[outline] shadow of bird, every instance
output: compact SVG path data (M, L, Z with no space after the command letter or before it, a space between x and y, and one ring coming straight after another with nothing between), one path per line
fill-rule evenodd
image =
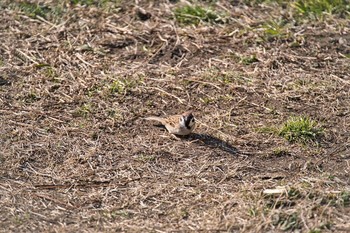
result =
M210 135L206 134L200 134L192 133L191 135L186 138L186 139L194 142L199 144L203 144L211 148L218 148L223 151L230 153L232 155L236 155L239 153L238 149L234 147L228 143L220 139Z
M174 135L174 137L179 138L177 139L189 141L195 143L204 145L210 148L217 148L223 151L227 152L232 155L236 155L241 154L238 149L234 147L230 144L218 138L208 134L202 134L192 133L189 135L182 136L178 135ZM158 127L163 129L166 130L165 126L161 124L154 124L155 127Z

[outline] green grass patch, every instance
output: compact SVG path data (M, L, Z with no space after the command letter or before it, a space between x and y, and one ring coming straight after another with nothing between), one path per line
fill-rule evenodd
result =
M98 6L104 6L109 3L118 3L121 1L119 0L120 1L112 0L70 0L71 4L75 5L79 5L77 4L84 6L93 6L91 5Z
M112 82L109 87L110 93L115 94L125 94L133 88L136 84L136 83L130 80L124 79L119 79Z
M41 71L44 76L49 78L53 81L57 81L55 80L58 76L58 75L55 68L53 67L49 64L43 63L39 63L41 64L36 64L35 67L36 69Z
M288 191L287 196L288 194L288 198L289 200L293 199L292 200L301 198L302 196L302 195L299 189L291 187Z
M291 4L296 10L298 14L309 17L318 19L322 18L325 14L334 14L345 15L349 16L350 10L350 2L347 0L298 0Z
M67 9L64 6L62 2L48 3L42 3L44 2L37 3L30 1L22 1L18 2L14 1L8 4L1 5L3 3L0 3L0 8L1 7L21 12L29 17L33 18L37 18L40 17L50 21L58 22L62 20L62 16Z
M319 205L333 206L336 207L344 207L346 208L350 206L350 192L348 191L341 191L343 192L335 193L327 193L315 192L311 192L308 194L308 198L311 200L313 200L319 203Z
M273 21L275 20L267 22L264 24L263 24L261 28L263 29L264 35L263 39L266 41L273 39L279 39L288 38L289 35L288 34L286 27L286 22L282 21L283 20L277 21Z
M47 6L42 3L38 4L25 1L18 4L21 11L28 15L29 17L36 18L36 16L39 16L43 18L47 18L47 13L48 15L51 11L50 7Z
M144 162L152 162L156 160L156 156L154 155L140 154L137 158L137 160Z
M259 211L256 207L252 207L248 209L248 212L249 216L254 217L258 216Z
M301 220L297 213L287 214L284 213L274 214L272 224L283 231L293 231L301 228L302 221Z
M70 0L70 2L73 6L78 5L86 7L92 7L90 6L96 7L103 10L108 12L112 12L116 10L118 11L120 10L120 6L123 0Z
M244 3L249 6L263 4L277 4L283 8L290 8L294 9L293 16L300 16L309 18L317 20L322 18L326 15L339 15L342 17L349 17L350 13L350 4L349 0L243 0ZM275 33L273 29L272 33Z
M174 10L175 17L178 22L183 24L190 25L197 25L202 22L215 23L224 23L225 21L224 17L223 17L218 13L209 8L205 8L197 5L195 6L187 6L179 7Z
M243 2L245 2L243 3L250 6L251 5L266 3L268 4L270 3L285 4L287 2L289 2L289 0L244 0Z
M99 93L102 89L102 86L98 84L95 84L93 85L89 88L86 90L86 94L88 97L92 97L99 94Z
M349 207L350 205L350 192L344 191L340 194L340 201L341 205L345 207Z
M84 5L88 6L93 5L98 1L92 0L70 0L71 4L76 5Z
M244 55L232 52L232 53L229 54L230 58L236 62L237 62L241 63L245 65L249 65L255 63L260 62L260 61L256 56L255 54L249 55Z
M110 119L112 119L116 122L120 122L123 121L124 118L121 111L119 110L121 109L112 108L110 108L105 110L105 116Z
M313 120L312 120L308 117L298 116L300 117L292 117L286 121L279 131L278 134L286 139L290 142L300 142L305 144L307 143L316 141L318 137L322 135L322 129L318 128L317 127L317 122Z
M216 101L216 99L211 97L202 97L204 98L199 98L200 101L206 105L210 104Z
M256 129L258 130L256 131L262 133L275 134L283 137L290 142L294 143L295 142L303 143L304 144L317 142L317 141L323 134L323 129L318 127L318 123L316 121L312 120L308 117L300 116L295 117L290 117L281 127L267 126ZM278 155L283 155L287 151L277 149L273 151L273 154Z
M41 98L36 92L32 91L31 91L26 95L25 95L24 99L26 103L33 103L40 100Z
M275 148L272 152L273 155L279 157L286 156L290 154L288 150L289 149L283 148L278 147L280 148Z
M344 58L350 59L350 54L342 54L346 57Z
M235 71L224 71L214 68L213 69L209 69L203 72L201 76L205 81L209 81L215 83L220 83L229 85L230 84L247 85L252 82L251 78L246 76L242 73Z
M258 57L257 59L256 55L252 55L245 57L241 57L240 60L240 62L244 64L244 65L248 65L259 62Z
M92 108L91 104L84 104L78 108L73 112L73 116L78 117L83 117L85 118L89 116L92 112Z

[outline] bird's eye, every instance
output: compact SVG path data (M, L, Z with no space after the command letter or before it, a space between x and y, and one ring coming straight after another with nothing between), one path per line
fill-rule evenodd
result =
M195 122L195 120L196 119L192 118L191 122Z

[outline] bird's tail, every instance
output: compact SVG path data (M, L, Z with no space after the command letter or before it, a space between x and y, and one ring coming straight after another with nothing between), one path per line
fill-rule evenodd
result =
M152 120L160 122L162 124L164 124L164 119L160 117L152 116L148 117L142 119L146 120Z

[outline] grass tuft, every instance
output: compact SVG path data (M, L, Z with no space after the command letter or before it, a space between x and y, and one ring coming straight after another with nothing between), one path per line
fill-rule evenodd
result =
M259 62L258 57L257 59L256 55L252 55L245 57L241 57L240 60L240 62L244 64L244 65L248 65Z
M32 103L37 101L41 99L39 95L38 97L38 94L32 91L28 93L25 97L25 102L28 103Z
M96 2L93 0L71 0L70 2L75 5L79 4L81 5L85 5L90 6L88 5L92 5Z
M283 0L244 0L243 2L248 5L253 5L265 3L272 3L283 4L289 1Z
M119 79L114 81L110 84L109 89L111 94L125 94L133 88L136 84L136 83L130 80L125 79L123 80L119 80Z
M300 228L301 226L301 220L298 216L297 213L289 214L280 213L273 216L273 225L277 226L280 229L284 231L292 231Z
M346 207L350 206L350 192L345 191L343 192L342 192L340 196L341 196L341 204L345 207Z
M78 5L86 7L90 7L93 6L99 8L108 12L108 11L110 12L114 10L114 9L118 9L122 1L123 0L70 0L70 2L73 6Z
M317 122L307 117L291 117L281 128L278 133L281 137L282 136L290 142L301 142L305 144L309 142L315 141L321 134L322 133L322 129L316 128L317 124Z
M176 8L174 12L175 13L175 17L178 22L181 23L189 25L197 25L201 22L216 23L224 23L225 20L219 14L212 10L208 8L204 8L200 6L196 5L198 6L187 6Z
M84 104L78 108L74 111L73 116L78 117L82 117L87 118L90 114L92 111L92 106L89 104Z
M223 71L215 68L213 69L209 69L204 72L203 71L202 77L207 81L213 82L217 82L223 84L232 84L247 85L251 82L251 78L246 76L246 75L236 71ZM242 62L248 62L247 60L252 61L249 59L255 58L253 57L239 57L241 63Z
M112 3L115 1L113 0L70 0L71 4L75 5L88 6L92 6L94 5L99 7L103 6L108 3L110 2Z
M311 17L313 17L317 19L322 18L324 14L332 14L349 15L350 11L350 6L349 1L345 0L298 0L291 5L296 9L298 13L304 16Z
M35 18L37 17L35 16L39 16L43 18L46 18L48 13L50 13L51 9L47 6L43 4L32 3L30 2L25 1L21 3L19 3L19 6L21 10L22 11L30 17Z
M275 148L272 152L273 155L279 157L286 156L290 154L288 150L285 148Z
M267 41L273 39L281 39L286 38L289 36L286 28L286 23L283 21L270 21L266 23L262 26L262 28L264 33L264 37L263 39Z

